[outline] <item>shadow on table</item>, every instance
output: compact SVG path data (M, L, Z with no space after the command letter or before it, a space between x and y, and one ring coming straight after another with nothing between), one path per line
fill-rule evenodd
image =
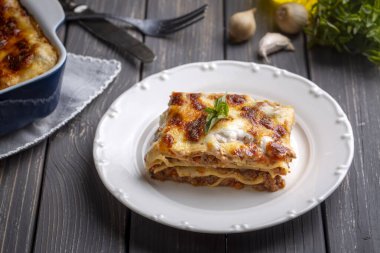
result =
M237 252L241 253L246 252L325 252L325 245L321 215L319 206L311 211L289 222L270 228L257 231L235 234L207 234L184 231L166 226L147 219L135 213L132 213L129 246L130 252Z
M344 74L350 74L352 75L361 74L366 76L379 71L379 67L373 63L369 61L366 57L360 54L351 54L344 52L339 52L334 49L329 47L315 46L315 47L308 49L308 53L311 71L311 76L313 79L313 70L316 69L319 71L326 71L325 74L333 71L338 73L334 76L331 75L331 79L335 79L340 76Z
M289 222L269 228L251 232L227 235L227 247L229 252L240 252L238 253L250 252L325 252L325 242L320 208L319 206L305 214Z
M129 252L209 252L225 252L225 234L208 234L185 231L163 225L145 218L136 213L132 212L131 217L131 225L129 243Z

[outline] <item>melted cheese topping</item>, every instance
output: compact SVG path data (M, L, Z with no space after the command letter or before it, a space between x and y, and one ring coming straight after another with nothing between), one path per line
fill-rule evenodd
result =
M261 138L260 145L261 149L265 152L267 152L267 145L274 140L273 139L273 138L269 136L264 136Z
M296 156L290 145L290 134L294 121L294 110L288 106L283 106L266 100L262 101L256 101L246 95L228 94L227 99L229 110L229 118L218 121L206 135L205 128L207 114L203 111L207 107L213 107L214 101L224 94L173 93L170 100L168 110L162 114L155 140L145 158L147 169L152 173L157 173L169 168L174 168L180 177L200 177L215 176L219 178L218 182L226 178L232 178L246 185L254 185L262 183L264 179L261 172L268 172L272 178L281 175L285 175L288 171L288 163ZM252 170L252 173L258 173L259 177L247 178L238 171Z
M35 77L49 70L55 65L58 59L58 55L53 47L44 36L35 22L20 5L17 0L0 0L0 89L3 89Z
M210 138L209 142L216 141L219 143L243 142L245 143L253 141L253 136L244 130L244 126L245 122L241 119L237 119L232 121L227 125L223 128L211 132L206 138Z

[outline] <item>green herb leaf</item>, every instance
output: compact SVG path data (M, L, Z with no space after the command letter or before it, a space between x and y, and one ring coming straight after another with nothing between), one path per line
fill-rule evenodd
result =
M211 108L206 108L205 111L209 114L217 114L217 111Z
M363 0L359 1L337 0L319 0L313 7L313 13L311 19L310 26L306 29L306 33L310 36L309 44L314 45L331 46L335 48L339 51L346 51L352 53L360 53L366 56L368 59L376 64L380 65L379 55L380 47L380 0Z
M213 128L216 123L220 120L228 117L229 109L226 99L226 95L223 96L215 100L214 107L215 108L206 108L205 111L208 115L207 116L205 128L207 134L212 128Z

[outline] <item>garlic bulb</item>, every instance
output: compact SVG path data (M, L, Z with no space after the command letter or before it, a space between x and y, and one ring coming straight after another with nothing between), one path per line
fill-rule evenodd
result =
M268 63L270 62L267 56L273 53L284 49L287 50L294 51L295 49L293 45L287 37L279 33L266 33L264 37L260 40L259 45L259 55L263 57L267 64Z
M254 15L256 8L254 8L249 10L241 12L238 12L234 14L230 17L229 24L229 40L232 42L237 43L245 41L251 38L254 34L256 30L256 24L255 20Z
M306 9L303 5L295 3L288 3L281 5L277 8L275 16L275 20L277 25L282 32L290 34L295 34L301 31L306 24L308 20L308 13Z

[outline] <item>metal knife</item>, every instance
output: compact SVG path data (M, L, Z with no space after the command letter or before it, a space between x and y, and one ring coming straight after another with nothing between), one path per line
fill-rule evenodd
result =
M155 54L143 43L138 40L129 34L123 29L104 19L100 19L98 20L84 20L78 21L79 26L80 25L96 37L109 44L113 46L122 53L126 52L140 60L145 63L153 62L156 58ZM89 14L96 13L85 5L80 5L70 1L67 2L63 0L60 0L65 12L68 12Z

